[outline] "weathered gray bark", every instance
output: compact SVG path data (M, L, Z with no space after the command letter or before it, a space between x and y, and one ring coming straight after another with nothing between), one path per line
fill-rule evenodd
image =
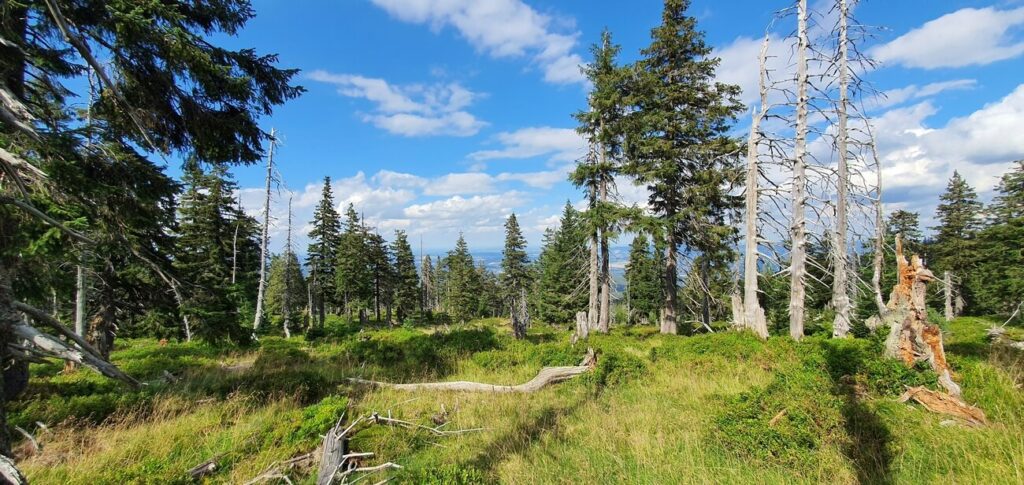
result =
M291 227L292 211L291 213L292 197L289 195L286 237L286 246L284 268L284 290L282 306L283 316L283 326L285 337L290 339L291 335L291 315L292 311L291 306L291 260L292 256Z
M797 91L796 124L792 180L791 256L790 271L791 282L789 307L790 317L790 334L793 339L802 339L804 331L806 254L806 223L805 214L806 192L806 141L808 126L808 98L807 89L808 85L807 62L808 41L807 26L807 0L798 0Z
M512 386L506 385L500 385L463 381L398 384L352 378L348 379L353 382L406 391L431 390L506 393L530 393L538 391L548 385L570 379L593 369L596 364L596 355L592 349L588 349L587 354L578 366L543 367L535 377L526 383Z
M605 225L601 226L600 242L601 261L600 266L600 312L598 322L598 332L608 333L610 329L610 314L611 282L610 271L609 228ZM599 201L602 205L608 203L608 182L602 173L599 188ZM599 143L601 165L603 170L606 166L607 160L605 146ZM603 133L604 127L603 121L600 127Z
M600 312L599 299L600 280L599 273L599 240L596 230L590 237L589 281L589 301L588 324L590 328L596 330L598 324Z
M948 321L953 319L955 315L953 310L952 281L951 273L948 271L944 271L944 286L943 290L944 298L944 318Z
M660 332L664 334L678 334L676 313L677 303L677 242L675 236L670 228L667 238L665 252L665 264L663 276L663 285L664 295L660 318Z
M272 127L270 134L270 145L268 155L266 180L265 183L265 195L263 213L263 224L261 236L261 259L258 291L253 328L254 332L258 332L262 325L264 301L267 281L267 276L266 272L267 268L269 233L271 189L271 185L273 177L273 155L276 142L275 135L275 131Z
M75 309L75 318L74 322L75 328L75 332L80 336L84 336L86 333L85 319L87 295L84 255L84 252L80 257L82 261L77 265L76 278L76 289L75 298L76 302Z
M876 306L880 315L887 312L881 288L881 281L884 259L884 248L885 230L882 200L882 175L881 160L878 155L876 141L870 121L866 120L865 125L870 141L870 146L875 163L876 181L876 193L873 202L874 209L875 227L873 269L871 282Z
M744 252L744 290L740 325L751 330L763 339L768 337L767 323L758 299L758 260L759 250L758 245L757 222L759 215L758 201L759 193L759 162L760 124L768 109L767 68L767 54L770 36L766 35L762 45L759 57L759 83L760 105L758 110L753 111L751 127L748 144L745 197Z
M850 330L850 302L848 286L847 257L848 212L848 187L849 183L847 110L849 77L848 68L848 38L847 31L848 7L846 0L839 0L839 89L837 145L838 157L837 200L836 211L837 221L833 251L833 288L832 301L835 312L833 327L833 337L845 338Z

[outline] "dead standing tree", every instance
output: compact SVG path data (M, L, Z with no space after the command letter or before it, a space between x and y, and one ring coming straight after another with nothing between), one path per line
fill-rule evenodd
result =
M253 333L258 333L261 329L263 317L263 311L267 282L267 270L270 216L271 188L274 177L273 156L276 143L276 131L272 128L270 132L270 143L267 161L267 171L265 183L265 193L263 211L263 222L261 236L260 266L259 281L253 329Z
M960 398L961 388L952 378L952 372L946 360L941 331L938 326L929 323L927 319L926 294L926 284L936 279L933 273L925 267L919 255L912 255L909 261L903 253L901 240L897 235L896 240L897 282L893 289L887 306L888 312L880 319L874 317L868 323L869 327L888 327L889 333L885 343L885 356L900 359L909 367L920 361L926 361L938 375L938 381L952 397Z

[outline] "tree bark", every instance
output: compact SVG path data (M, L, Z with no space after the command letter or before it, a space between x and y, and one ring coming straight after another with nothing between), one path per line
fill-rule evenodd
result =
M884 300L881 287L881 281L884 259L884 240L886 236L883 218L882 191L882 177L881 160L878 155L876 140L869 120L864 123L869 136L872 155L875 162L876 182L876 196L873 201L874 208L875 228L872 282L875 303L880 316L887 311Z
M889 326L889 334L885 343L885 356L902 360L909 367L920 361L927 361L938 376L938 381L950 395L959 398L961 391L959 385L952 380L952 372L946 360L941 331L938 326L928 323L926 303L926 284L935 279L933 273L926 268L919 256L913 255L909 262L902 252L902 244L898 235L896 241L897 282L893 289L885 316L878 321ZM879 326L877 322L868 324L869 328Z
M663 276L663 302L661 310L660 329L661 333L666 334L678 334L676 314L677 300L677 240L670 227L668 236L666 237L665 260L665 264Z
M291 323L291 312L292 314L291 303L292 298L291 289L291 268L290 266L292 257L291 234L291 209L292 199L289 195L288 206L288 211L286 235L286 246L284 266L284 292L282 306L283 314L283 329L286 338L291 338L291 333L290 329Z
M767 69L766 65L769 37L766 35L761 48L759 59L759 82L760 106L758 110L753 112L751 128L748 143L745 200L744 288L741 326L748 328L763 339L768 337L767 323L758 298L758 260L759 250L758 245L757 222L759 215L758 201L759 193L759 163L760 124L768 109Z
M833 326L833 337L845 338L850 330L850 300L848 290L847 257L848 209L848 187L849 181L847 144L848 140L847 123L848 84L849 80L848 69L848 46L847 29L848 9L847 0L839 0L839 88L837 148L838 156L837 204L836 208L837 222L833 252L833 292L832 297L835 314Z
M87 294L86 283L84 253L80 256L81 260L77 268L75 301L76 299L74 324L75 326L75 332L80 336L86 336L86 325L85 321Z
M267 281L267 276L266 272L267 268L269 233L271 190L271 185L273 177L273 155L276 142L275 135L275 131L272 127L270 134L270 145L268 155L263 216L263 224L261 236L261 255L259 283L253 328L254 332L258 332L262 325L264 301Z
M600 311L598 323L598 330L602 333L608 333L610 329L610 311L611 283L610 272L609 227L603 223L606 218L602 213L602 224L600 238L601 261L600 266ZM599 201L601 205L601 211L605 210L605 205L608 201L608 183L602 173L599 188ZM607 161L606 153L604 144L599 144L601 167L605 169ZM604 124L602 120L600 128L604 132Z
M807 32L807 0L798 0L798 12L797 83L796 125L792 183L791 258L790 270L791 282L789 307L790 317L790 336L797 341L803 337L804 329L806 254L805 214L806 190L805 158L806 148L808 99L807 88L808 81L807 64L808 37Z
M944 318L948 321L954 318L952 290L952 279L950 271L944 271L944 286L943 290L944 298Z

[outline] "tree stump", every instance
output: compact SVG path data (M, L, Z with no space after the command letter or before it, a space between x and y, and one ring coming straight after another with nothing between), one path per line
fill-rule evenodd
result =
M867 322L867 326L873 329L883 326L889 326L889 334L885 344L885 356L902 360L906 365L911 366L920 361L927 361L939 377L938 381L950 395L959 398L962 390L952 379L952 373L946 360L941 331L937 326L927 321L926 294L926 286L928 282L935 280L934 274L926 268L918 255L912 255L910 261L903 255L901 239L897 235L896 242L897 282L891 293L886 312L881 318L873 317Z

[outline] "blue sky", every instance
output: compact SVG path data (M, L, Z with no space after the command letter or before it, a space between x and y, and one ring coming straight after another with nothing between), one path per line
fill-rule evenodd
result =
M607 26L622 49L624 63L635 59L660 17L660 1L559 0L360 0L291 2L254 0L256 16L237 37L217 39L231 47L255 47L259 52L280 54L280 66L302 69L296 81L309 91L264 121L265 128L275 127L283 140L275 158L288 187L275 196L275 212L281 222L289 192L300 233L311 215L325 174L332 176L338 204L352 203L387 236L398 227L432 250L450 248L461 230L475 250L501 247L503 219L513 210L521 217L530 246L538 246L543 228L552 224L567 199L577 203L581 194L565 181L565 173L585 144L573 131L572 113L584 107L586 92L576 66L589 58L588 48ZM929 221L937 195L954 169L961 170L985 197L1010 161L1024 157L1024 62L1024 1L864 1L855 12L861 23L882 27L864 47L884 64L865 75L875 88L889 94L871 109L884 168L887 207L917 210ZM774 12L790 2L694 0L691 10L722 60L719 78L745 87L744 100L755 98L759 43ZM257 166L236 169L246 209L256 212L264 170ZM789 52L783 38L792 30L791 19L777 23L771 49L785 62ZM643 200L643 191L623 183L618 189L626 202ZM281 247L283 227L275 228L273 248Z

